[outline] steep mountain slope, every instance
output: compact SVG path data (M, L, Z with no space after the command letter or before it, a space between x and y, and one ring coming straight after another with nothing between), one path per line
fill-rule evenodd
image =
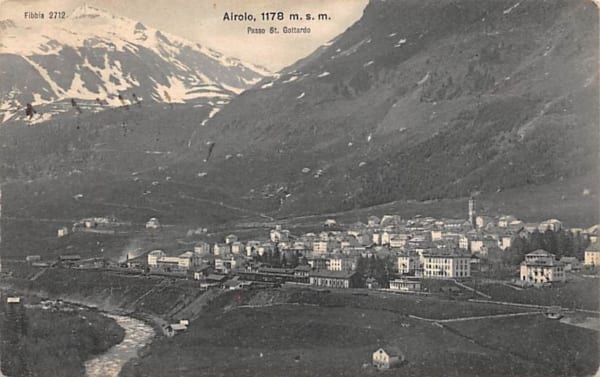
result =
M598 131L598 12L592 1L532 1L419 0L387 1L373 0L355 25L310 56L238 95L217 114L211 106L150 104L112 109L97 114L68 112L40 126L27 127L14 121L0 128L0 177L9 180L3 191L13 243L33 249L35 238L21 224L35 218L62 219L61 226L84 216L113 216L138 223L154 215L164 223L188 228L193 224L205 226L248 218L264 220L308 213L331 213L399 200L397 204L385 208L406 208L407 201L463 197L477 191L488 200L487 208L515 209L514 202L493 206L493 200L506 202L522 191L528 200L519 216L561 216L564 209L572 214L584 206L585 218L574 215L580 225L598 221L597 163ZM55 239L55 222L42 235L48 239ZM434 212L435 201L422 208Z
M463 196L476 192L496 192L508 188L556 181L583 175L597 177L598 115L598 9L592 1L497 0L484 2L472 0L450 1L392 1L372 0L360 20L328 46L287 69L277 79L267 79L238 97L208 123L208 134L197 134L197 146L208 139L216 141L213 181L247 199L275 195L280 198L280 213L316 211L370 205L398 199L426 199ZM245 158L224 158L241 153Z
M108 106L118 106L139 101L187 103L225 102L232 96L251 86L268 73L265 69L244 63L236 59L228 58L213 50L146 26L131 19L115 16L90 6L81 6L64 20L44 25L49 27L36 28L9 20L2 21L0 44L0 109L3 113L2 121L23 119L25 104L30 103L44 116L36 117L34 121L47 120L53 114L69 111L71 98L93 110L98 110Z

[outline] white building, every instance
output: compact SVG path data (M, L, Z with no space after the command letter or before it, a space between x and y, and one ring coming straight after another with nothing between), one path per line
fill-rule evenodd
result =
M553 232L557 232L562 229L562 222L556 219L549 219L545 221L544 221L539 224L538 230L542 233L546 231L546 230L550 230Z
M509 235L505 235L498 238L498 248L499 246L502 250L506 250L512 246L512 243L513 237Z
M463 235L461 235L458 241L458 245L460 249L467 250L468 250L469 246L469 244L473 242L473 241L468 238L467 236Z
M327 240L319 240L313 242L313 255L323 255L328 253L331 248L331 242Z
M237 261L232 257L227 259L220 258L216 258L215 261L215 270L219 272L228 273L237 266Z
M597 242L592 242L586 249L584 253L584 265L590 267L600 267L600 244Z
M200 264L201 263L201 259L200 255L197 254L192 251L186 251L178 256L178 264L179 268L186 270L187 270Z
M397 235L395 234L387 231L383 231L385 232L381 233L381 245L390 245L390 240Z
M336 257L328 259L327 268L329 271L353 271L356 267L356 263L355 259L351 258Z
M494 220L492 217L486 216L477 216L475 220L476 226L477 229L481 229L491 224L492 225L494 225Z
M421 284L419 280L396 279L389 281L390 289L391 290L402 292L417 292L421 290Z
M503 228L507 228L511 222L518 220L516 217L509 215L505 215L507 216L501 216L498 221L498 227Z
M382 234L378 232L374 232L372 235L372 242L377 245L381 245L382 243Z
M389 242L389 246L392 248L401 248L406 246L411 237L407 234L397 234L390 238Z
M270 231L270 238L272 242L285 242L289 241L289 237L290 233L289 230L283 230L280 225L277 225L276 228Z
M564 268L563 264L556 260L555 255L544 250L540 249L526 255L525 260L521 263L520 270L521 282L524 284L538 285L556 282L563 282L566 280Z
M335 219L326 219L325 222L325 226L327 227L331 227L337 225L337 223Z
M152 250L147 256L147 262L150 267L156 267L158 263L158 260L166 255L162 250Z
M145 225L146 229L158 229L160 228L160 224L157 218L150 218L146 223ZM86 226L87 228L87 225Z
M419 265L419 257L418 253L412 252L408 252L399 255L397 259L397 265L398 273L403 274L412 274L418 269Z
M426 278L447 279L460 278L467 278L471 276L470 263L470 256L462 253L436 252L423 253L423 276Z
M225 243L228 244L232 244L234 242L238 241L238 237L236 235L232 234L231 234L225 237Z
M152 250L147 257L148 267L155 269L160 269L172 271L186 271L193 267L198 265L201 263L201 259L200 255L192 251L187 251L177 256L168 256L161 250Z
M225 244L221 243L215 243L213 247L213 254L217 256L220 255L224 255L230 253L231 249L230 245L226 243Z
M373 365L378 369L388 369L392 368L401 364L404 359L404 357L400 351L394 348L390 347L381 348L374 352L372 356L372 361Z
M241 254L245 249L244 245L242 242L236 241L231 244L231 252L234 254Z
M256 255L261 244L261 241L251 240L247 242L245 247L246 253L247 256L251 256Z
M201 255L208 255L210 252L210 244L206 242L202 241L199 241L194 247L194 252Z
M57 234L58 238L63 237L69 234L69 231L67 227L62 227L58 229Z

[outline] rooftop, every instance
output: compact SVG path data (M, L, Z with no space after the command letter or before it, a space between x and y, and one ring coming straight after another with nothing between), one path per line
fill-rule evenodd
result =
M334 271L322 270L318 270L316 271L310 271L309 276L321 277L332 278L348 279L355 275L357 273L353 271Z
M585 252L600 252L600 243L598 242L594 242L596 243L592 243L586 248Z
M545 250L541 249L538 249L530 253L526 254L526 257L534 257L538 256L543 257L554 257L555 255Z

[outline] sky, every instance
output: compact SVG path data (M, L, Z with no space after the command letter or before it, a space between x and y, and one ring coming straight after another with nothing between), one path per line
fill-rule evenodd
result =
M0 0L0 19L11 18L18 22L28 22L33 25L39 25L51 20L24 20L23 11L37 12L64 11L68 14L78 6L85 4L106 10L116 15L123 16L140 21L144 24L171 33L212 48L228 56L240 58L244 61L261 65L271 70L276 71L311 53L320 45L330 40L344 31L360 18L368 0L305 0L301 1L281 0L127 0ZM321 21L289 21L289 13L310 14L328 13L329 20ZM246 12L252 14L259 19L255 22L247 21L222 21L226 11L240 14ZM284 12L285 21L261 21L261 12ZM310 27L311 34L283 34L283 26L292 27ZM246 31L249 26L255 28L266 28L266 34L250 34ZM269 27L278 27L280 34L269 34Z

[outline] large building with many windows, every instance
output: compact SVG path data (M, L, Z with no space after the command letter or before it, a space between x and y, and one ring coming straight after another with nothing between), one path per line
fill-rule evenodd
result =
M555 255L542 249L539 249L526 255L524 260L520 266L520 272L521 282L524 284L535 285L539 285L557 282L564 282L566 278L563 264L555 259Z
M444 279L465 278L469 278L471 275L470 262L471 257L467 254L455 251L454 252L438 251L423 253L422 259L423 263L423 277L426 278Z

